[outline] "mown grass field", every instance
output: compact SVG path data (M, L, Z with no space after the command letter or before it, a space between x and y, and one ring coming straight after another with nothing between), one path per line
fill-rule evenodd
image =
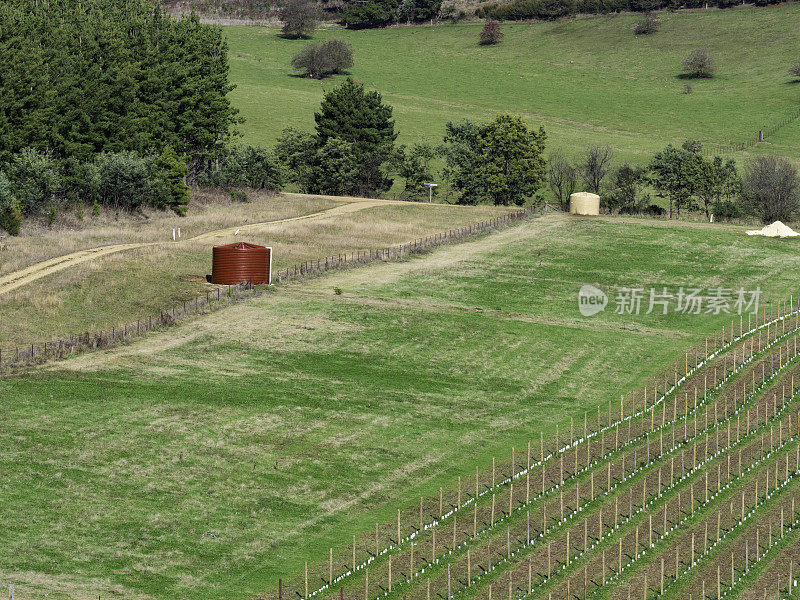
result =
M731 320L729 315L617 315L608 311L587 319L578 313L575 293L584 282L608 289L618 286L762 287L766 299L782 299L797 289L797 241L747 237L742 228L639 220L581 219L553 215L414 259L336 273L308 282L281 286L271 294L107 352L82 355L42 373L0 382L0 475L0 582L17 582L17 597L249 598L275 586L278 577L300 573L304 560L317 561L327 556L327 548L388 520L399 506L409 505L500 457L568 419L635 388Z
M797 61L799 5L662 14L662 30L651 36L635 36L631 30L637 15L609 16L552 23L503 23L504 41L495 47L478 46L479 22L429 27L402 27L384 30L350 31L334 28L315 32L313 42L338 37L352 45L356 59L351 76L383 94L384 101L393 106L401 143L424 141L440 144L445 123L467 118L484 121L503 111L522 114L533 126L543 123L549 135L548 149L562 148L568 156L576 155L589 143L612 145L620 161L646 162L653 151L688 138L719 144L753 138L759 129L773 125L797 109L800 86L787 71ZM244 142L272 145L285 126L313 129L313 115L325 91L343 79L338 76L322 81L294 76L289 60L307 42L281 39L277 28L234 26L224 28L230 47L232 81L238 86L231 96L246 121L242 127ZM708 46L719 69L714 79L686 81L680 77L682 59L697 46ZM799 158L800 122L794 122L754 150L776 152ZM691 95L682 91L688 82L693 88Z

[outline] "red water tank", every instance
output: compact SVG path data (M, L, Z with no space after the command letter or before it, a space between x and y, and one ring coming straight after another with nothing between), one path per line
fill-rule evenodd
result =
M271 248L244 242L222 245L213 247L212 274L212 283L230 285L241 283L263 284L271 282Z

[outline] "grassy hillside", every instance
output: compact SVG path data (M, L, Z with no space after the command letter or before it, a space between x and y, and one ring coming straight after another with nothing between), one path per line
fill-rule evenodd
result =
M439 143L446 121L467 118L483 121L504 110L522 114L533 124L543 123L550 135L549 148L563 147L568 155L577 153L588 143L611 144L623 160L646 160L647 155L669 143L691 138L718 144L752 138L759 129L778 122L797 108L800 88L787 71L798 59L800 5L782 7L664 14L662 30L652 36L635 36L630 28L637 15L609 16L553 23L503 23L505 38L497 47L480 47L477 42L481 23L359 31L333 30L315 32L314 41L337 37L351 44L356 54L352 77L383 93L384 100L394 106L400 143L426 140ZM225 27L230 47L234 102L247 121L242 128L245 142L271 144L286 125L310 129L323 92L341 80L341 76L321 81L293 76L289 59L307 42L280 39L277 28ZM708 46L719 68L714 79L688 81L680 78L680 61L697 46ZM799 158L800 122L775 134L763 147ZM687 82L694 88L690 95L683 92Z
M408 261L337 273L307 283L282 286L275 293L105 353L88 354L62 364L52 373L1 382L0 477L0 581L17 583L17 598L50 597L198 598L243 599L275 586L277 577L302 571L303 560L321 560L329 547L392 517L393 512L499 456L554 426L642 383L731 319L728 315L615 315L611 310L591 318L580 317L575 300L579 285L589 282L602 286L761 286L767 299L778 299L797 288L797 241L745 237L742 228L640 220L580 219L554 215Z

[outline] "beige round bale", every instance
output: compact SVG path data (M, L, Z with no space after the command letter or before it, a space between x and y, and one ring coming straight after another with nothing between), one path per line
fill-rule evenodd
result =
M599 215L600 200L600 196L596 194L587 192L578 192L570 195L570 214L587 215Z

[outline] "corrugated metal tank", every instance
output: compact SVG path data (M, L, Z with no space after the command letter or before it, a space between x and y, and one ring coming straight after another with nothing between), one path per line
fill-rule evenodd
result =
M270 283L271 255L271 248L244 242L222 245L213 247L212 271L212 283L231 285L241 283L263 284Z

